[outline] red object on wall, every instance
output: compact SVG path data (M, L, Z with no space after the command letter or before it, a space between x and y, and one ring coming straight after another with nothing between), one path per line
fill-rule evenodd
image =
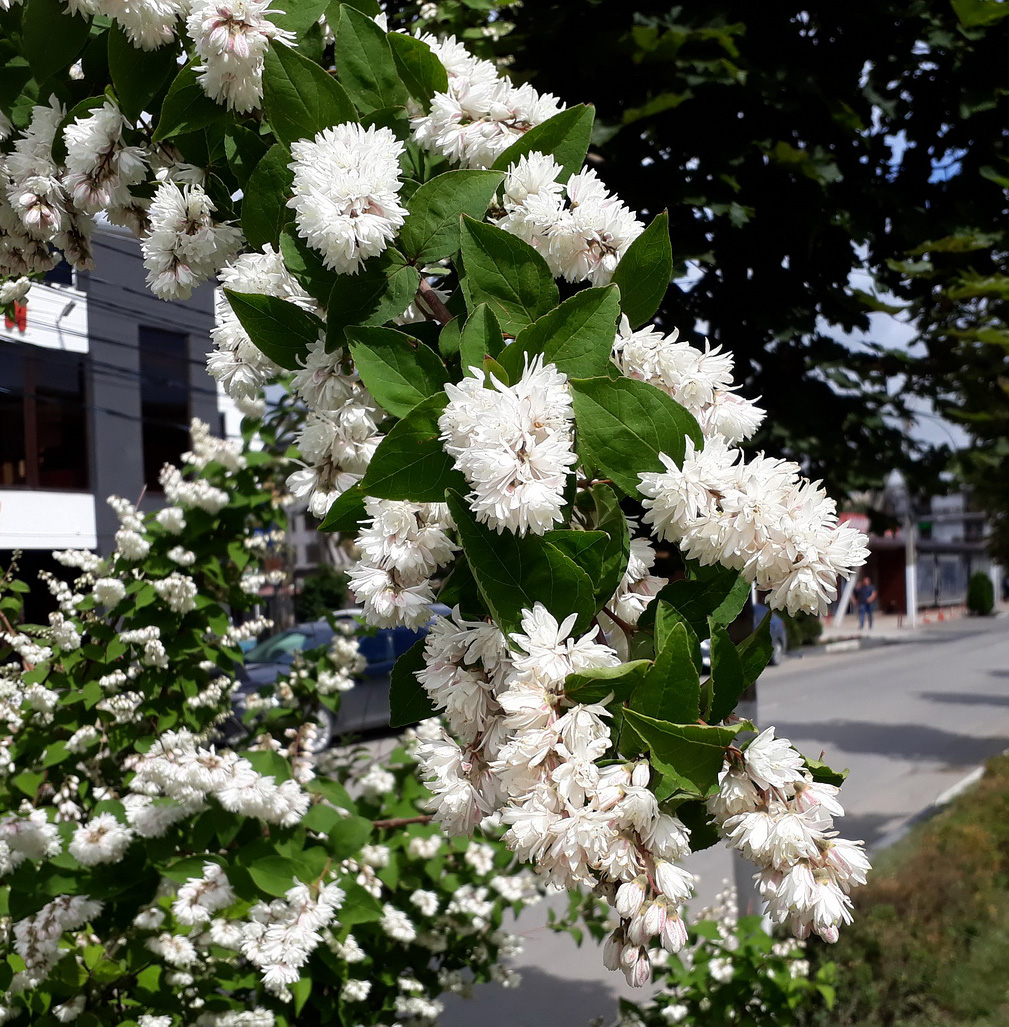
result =
M14 316L12 317L6 313L4 319L6 328L10 329L16 326L18 330L22 333L26 331L27 323L27 303L14 302Z

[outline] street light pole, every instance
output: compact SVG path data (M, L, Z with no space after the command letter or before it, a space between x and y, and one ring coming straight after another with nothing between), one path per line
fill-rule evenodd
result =
M911 508L909 496L904 524L905 544L905 578L906 600L906 617L908 629L914 630L917 626L917 600L918 596L916 555L917 527Z

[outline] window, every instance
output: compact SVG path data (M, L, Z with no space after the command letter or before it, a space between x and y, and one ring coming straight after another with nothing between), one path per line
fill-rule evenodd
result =
M45 273L44 278L44 282L49 285L53 285L74 286L72 265L63 260L53 268Z
M57 351L0 344L0 487L20 487L62 490L87 490L89 481L88 466L87 423L85 408L84 357Z
M189 424L190 420L187 335L162 329L140 326L139 333L143 457L145 481L149 490L159 491L158 478L164 463L178 464L181 454L189 449Z

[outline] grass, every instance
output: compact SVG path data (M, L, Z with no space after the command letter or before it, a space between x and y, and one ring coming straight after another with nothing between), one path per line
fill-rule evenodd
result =
M1009 1022L1009 756L991 759L978 785L879 857L869 883L856 897L856 922L845 930L835 948L817 947L818 957L837 962L837 1004L831 1013L816 1015L803 1022L814 1027L1005 1027Z

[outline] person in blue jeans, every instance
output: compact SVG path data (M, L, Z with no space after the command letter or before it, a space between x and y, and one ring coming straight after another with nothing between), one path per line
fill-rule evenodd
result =
M858 604L859 630L863 630L867 618L869 630L873 628L873 605L877 597L877 593L875 587L872 583L870 576L866 575L855 589L855 598Z

